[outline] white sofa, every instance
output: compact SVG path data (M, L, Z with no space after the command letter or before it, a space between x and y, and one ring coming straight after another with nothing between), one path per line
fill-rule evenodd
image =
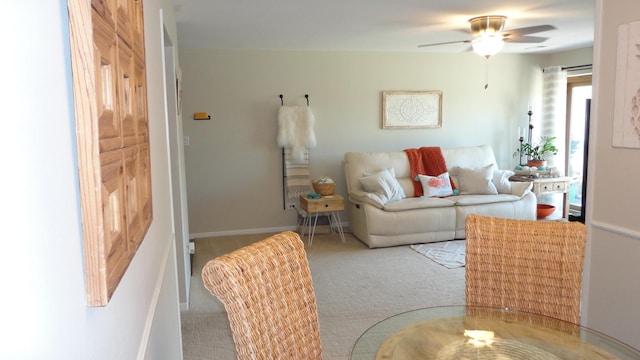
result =
M492 147L482 145L478 146L443 148L441 149L449 174L460 194L444 197L415 197L408 155L403 151L381 152L350 152L345 154L344 164L348 198L348 211L349 225L355 236L371 248L441 241L465 238L465 218L470 213L507 218L536 220L536 196L531 191L531 182L510 182L506 180L510 174L508 170L499 170ZM365 190L363 177L370 176L385 170L395 175L397 183L406 197L400 200L387 201L382 195ZM483 194L470 193L463 186L469 183L468 174L484 168L483 174L491 173L490 181L498 193L479 191Z

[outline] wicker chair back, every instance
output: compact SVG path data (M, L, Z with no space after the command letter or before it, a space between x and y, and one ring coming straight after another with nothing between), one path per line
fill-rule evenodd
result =
M309 267L304 246L298 234L293 232L283 232L209 261L202 270L202 276L205 287L224 304L230 324L238 359L322 359L322 355L316 299Z
M577 324L580 320L580 299L586 239L586 228L583 224L575 222L563 222L516 220L473 215L466 217L466 305L506 308L548 316Z

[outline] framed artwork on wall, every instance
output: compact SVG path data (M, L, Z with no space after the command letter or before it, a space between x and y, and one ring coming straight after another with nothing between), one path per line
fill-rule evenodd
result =
M440 128L442 125L442 91L384 91L382 102L382 125L383 129L424 128Z
M142 0L132 2L68 0L69 27L74 99L79 184L80 192L87 305L94 307L107 306L135 255L152 223L151 165L144 40L144 21Z
M640 21L636 21L628 23L621 24L618 29L617 59L616 74L614 115L613 126L613 146L617 147L632 148L640 148Z

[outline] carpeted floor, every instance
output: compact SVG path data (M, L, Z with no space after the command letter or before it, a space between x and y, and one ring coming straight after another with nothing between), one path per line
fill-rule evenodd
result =
M394 314L418 308L457 304L464 304L464 268L446 269L406 246L378 249L369 249L352 235L346 233L346 243L342 243L336 234L317 234L312 245L307 250L317 299L324 360L349 359L351 350L358 337L372 325ZM181 313L184 360L231 360L236 358L227 318L221 303L204 289L200 276L201 267L210 259L266 237L271 234L259 234L197 239L191 288L190 310Z

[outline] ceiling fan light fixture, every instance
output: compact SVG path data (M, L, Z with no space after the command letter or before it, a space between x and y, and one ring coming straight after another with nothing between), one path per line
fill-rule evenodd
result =
M482 36L475 39L471 42L472 47L474 51L479 55L488 58L494 55L500 51L504 45L504 41L501 36L497 35L493 35L489 36Z
M470 25L472 34L475 36L491 35L499 33L503 31L505 24L506 16L496 15L491 15L489 16L483 16L475 17L469 20Z

